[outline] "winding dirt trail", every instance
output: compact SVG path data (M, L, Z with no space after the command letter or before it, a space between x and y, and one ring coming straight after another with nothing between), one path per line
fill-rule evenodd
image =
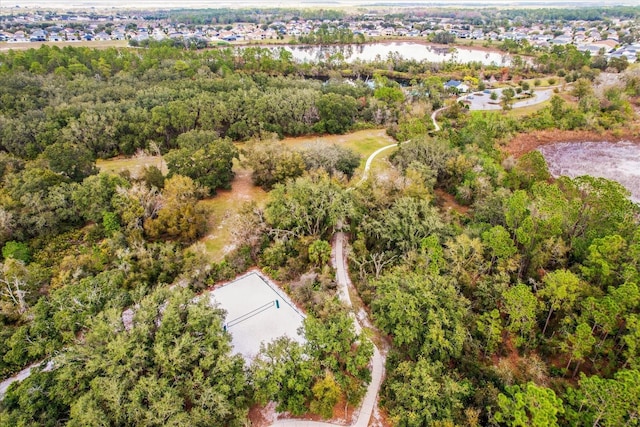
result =
M377 346L374 345L374 351L371 361L372 377L361 405L356 420L348 426L355 427L367 427L376 406L377 397L382 381L384 374L385 357L381 353ZM353 308L349 293L349 286L350 282L346 262L346 256L344 249L347 239L344 233L340 232L335 234L332 247L333 251L332 261L336 270L336 276L338 284L338 297L349 307ZM294 419L285 419L279 420L270 425L273 427L283 426L294 427L324 427L345 426L342 424L336 424L328 422ZM352 310L351 314L358 333L362 331L362 326L357 320L355 315Z
M357 333L361 332L363 328L362 323L369 323L368 317L359 322L353 310L353 306L349 292L350 283L346 258L345 249L347 238L343 232L339 232L334 235L332 246L332 263L336 271L336 279L338 286L338 295L341 301L351 308L351 314ZM371 364L372 377L361 405L356 420L348 425L352 427L367 427L376 406L377 398L384 374L385 357L374 343L374 349ZM344 426L344 424L336 424L327 422L295 419L285 419L272 422L271 427L285 426L290 427L327 427ZM388 149L398 146L400 144L391 144L377 150L369 156L365 164L362 178L354 186L358 186L366 180L372 163L376 156ZM367 312L363 312L365 317Z

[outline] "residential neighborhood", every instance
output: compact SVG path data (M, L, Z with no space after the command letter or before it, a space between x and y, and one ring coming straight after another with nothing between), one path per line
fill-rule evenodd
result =
M11 44L29 42L130 41L134 44L147 40L194 39L213 44L226 42L249 43L287 38L294 44L297 38L308 35L323 27L330 30L336 28L347 29L364 40L372 42L392 38L420 38L433 41L436 33L448 33L460 43L472 43L487 46L496 46L507 41L528 45L532 48L547 48L557 45L574 44L579 50L590 52L592 56L602 54L611 58L624 56L630 62L636 62L640 48L640 23L635 19L578 20L563 22L530 22L523 19L503 19L491 21L474 16L466 17L462 15L454 17L449 13L422 15L418 13L402 19L376 11L334 19L307 19L297 16L263 21L198 24L185 22L179 17L152 16L144 12L124 12L100 14L95 12L81 12L31 11L16 9L8 9L0 11L0 43L6 43L5 48L9 48Z

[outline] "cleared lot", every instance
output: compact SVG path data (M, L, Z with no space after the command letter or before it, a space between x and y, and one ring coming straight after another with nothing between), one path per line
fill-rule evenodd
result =
M283 336L287 336L299 342L304 342L304 338L297 333L305 316L295 306L282 290L267 278L254 271L211 291L210 296L212 304L217 304L227 311L225 326L232 336L232 344L235 352L241 354L246 360L250 360L259 352L261 342L267 343Z

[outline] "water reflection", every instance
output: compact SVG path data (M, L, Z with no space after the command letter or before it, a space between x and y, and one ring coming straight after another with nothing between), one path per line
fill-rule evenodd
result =
M588 175L610 179L618 182L627 188L631 193L631 198L635 203L640 203L640 144L625 141L616 143L606 142L573 142L559 143L543 146L538 148L547 161L551 174L556 177L562 175L572 177Z
M364 61L377 61L400 57L410 60L435 62L454 61L462 63L477 62L487 65L506 66L510 64L510 59L508 55L497 52L490 52L478 49L462 48L437 47L413 42L391 42L389 43L382 43L355 45L323 46L289 46L281 47L292 53L294 59L301 62L309 62L328 61L336 59L352 62L357 60Z

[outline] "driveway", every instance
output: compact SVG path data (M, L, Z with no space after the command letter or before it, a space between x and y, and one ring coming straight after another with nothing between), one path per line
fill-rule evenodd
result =
M459 97L458 101L464 102L465 104L469 104L469 109L474 111L481 110L501 110L502 108L500 100L503 88L489 90L498 94L498 99L494 100L490 99L490 93L476 92ZM533 97L514 102L513 108L521 108L542 103L550 99L554 93L552 89L541 89L533 91Z

